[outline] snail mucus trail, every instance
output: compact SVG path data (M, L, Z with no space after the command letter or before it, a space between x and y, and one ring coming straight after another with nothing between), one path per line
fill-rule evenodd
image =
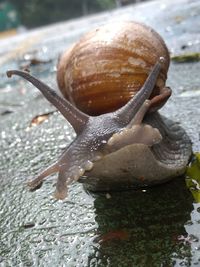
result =
M160 97L156 96L150 100L148 100L155 86L165 58L160 57L155 64L141 89L126 104L115 111L95 116L88 115L77 108L67 100L59 95L51 88L26 72L15 70L11 70L7 72L8 77L14 75L18 75L26 79L39 89L49 102L53 104L73 127L77 135L75 139L66 149L58 161L38 175L36 178L27 183L32 189L41 184L44 178L54 173L58 172L58 176L55 195L56 199L64 199L67 195L67 188L73 181L82 180L80 179L85 173L86 177L83 182L89 185L88 189L97 190L109 190L121 188L126 189L136 185L143 186L161 182L183 173L191 154L191 143L187 135L184 130L172 122L159 115L157 111L148 114L147 112L155 101ZM114 165L112 161L111 158L115 158ZM134 157L139 157L139 161ZM128 166L123 168L123 164ZM125 153L125 159L122 157ZM118 170L117 174L114 169Z

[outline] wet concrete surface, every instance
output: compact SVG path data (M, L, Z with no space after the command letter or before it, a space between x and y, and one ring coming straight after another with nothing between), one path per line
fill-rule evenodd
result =
M111 21L131 19L144 22L150 25L162 35L172 54L183 54L187 52L200 52L200 5L199 1L180 0L175 2L169 1L148 2L92 16L37 29L12 38L0 41L0 132L1 136L0 147L0 179L1 183L0 192L0 266L124 266L153 266L200 266L200 204L196 203L185 185L184 176L169 183L142 191L133 191L105 194L92 194L84 190L81 184L77 183L70 186L68 198L64 201L56 201L52 196L56 175L46 181L41 188L33 192L27 190L26 181L29 176L33 176L57 159L64 147L72 141L74 136L73 130L57 112L50 115L48 119L38 126L30 126L32 117L55 110L35 88L17 77L9 81L4 72L12 68L18 68L25 64L23 56L29 54L36 54L39 59L46 60L51 59L51 62L31 67L31 72L36 75L55 88L56 64L59 54L80 37L83 33L96 26ZM194 151L200 151L200 75L200 62L171 64L167 84L173 88L173 95L166 105L162 110L163 114L181 123L191 137Z

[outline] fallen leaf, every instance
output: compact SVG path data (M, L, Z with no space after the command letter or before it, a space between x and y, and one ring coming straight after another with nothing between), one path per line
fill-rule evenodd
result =
M1 113L2 116L7 115L11 113L13 113L13 111L11 110L5 110L2 112Z
M56 111L53 111L39 115L35 116L31 121L30 125L28 126L31 127L36 126L42 123L49 118L49 116L55 112Z
M128 240L130 236L130 235L127 231L123 230L119 230L115 231L112 231L105 234L99 236L97 241L99 242L97 243L102 243L114 240Z
M200 61L200 53L185 53L187 54L176 55L172 55L171 57L172 61L176 62L177 63L193 62L195 62Z
M25 229L33 228L35 225L35 223L30 222L25 224L24 224L21 226Z
M200 153L195 153L193 158L191 162L187 168L186 173L186 184L188 188L191 192L194 198L197 203L200 203Z

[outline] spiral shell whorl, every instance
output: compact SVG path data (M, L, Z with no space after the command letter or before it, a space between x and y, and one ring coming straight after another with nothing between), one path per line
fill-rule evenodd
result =
M164 87L169 66L169 54L166 46L162 38L152 29L140 23L132 22L120 22L103 26L87 34L76 44L62 56L58 66L58 71L57 78L60 89L63 95L73 103L81 110L91 115L97 115L115 110L123 105L141 88L151 69L160 57L165 57L165 62L163 65L163 69L157 83L157 88L154 89L153 95L159 94L159 88Z

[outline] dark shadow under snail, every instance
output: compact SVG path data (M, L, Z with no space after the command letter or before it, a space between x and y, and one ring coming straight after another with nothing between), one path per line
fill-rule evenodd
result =
M46 177L58 171L58 177L55 195L56 199L64 199L67 194L67 186L74 181L78 180L86 185L88 189L96 191L113 190L118 190L141 186L156 184L166 181L173 177L183 174L187 165L192 152L191 141L185 132L179 125L168 119L160 115L155 107L155 102L160 108L171 94L171 90L163 86L159 94L152 96L153 92L166 59L162 57L158 57L140 90L125 104L114 111L95 116L91 116L81 111L46 85L29 74L18 70L12 70L7 72L8 78L14 74L21 76L29 81L37 87L50 102L54 105L73 127L77 135L75 139L66 149L58 161L40 174L33 180L29 182L29 186L33 188L37 187L43 180Z

